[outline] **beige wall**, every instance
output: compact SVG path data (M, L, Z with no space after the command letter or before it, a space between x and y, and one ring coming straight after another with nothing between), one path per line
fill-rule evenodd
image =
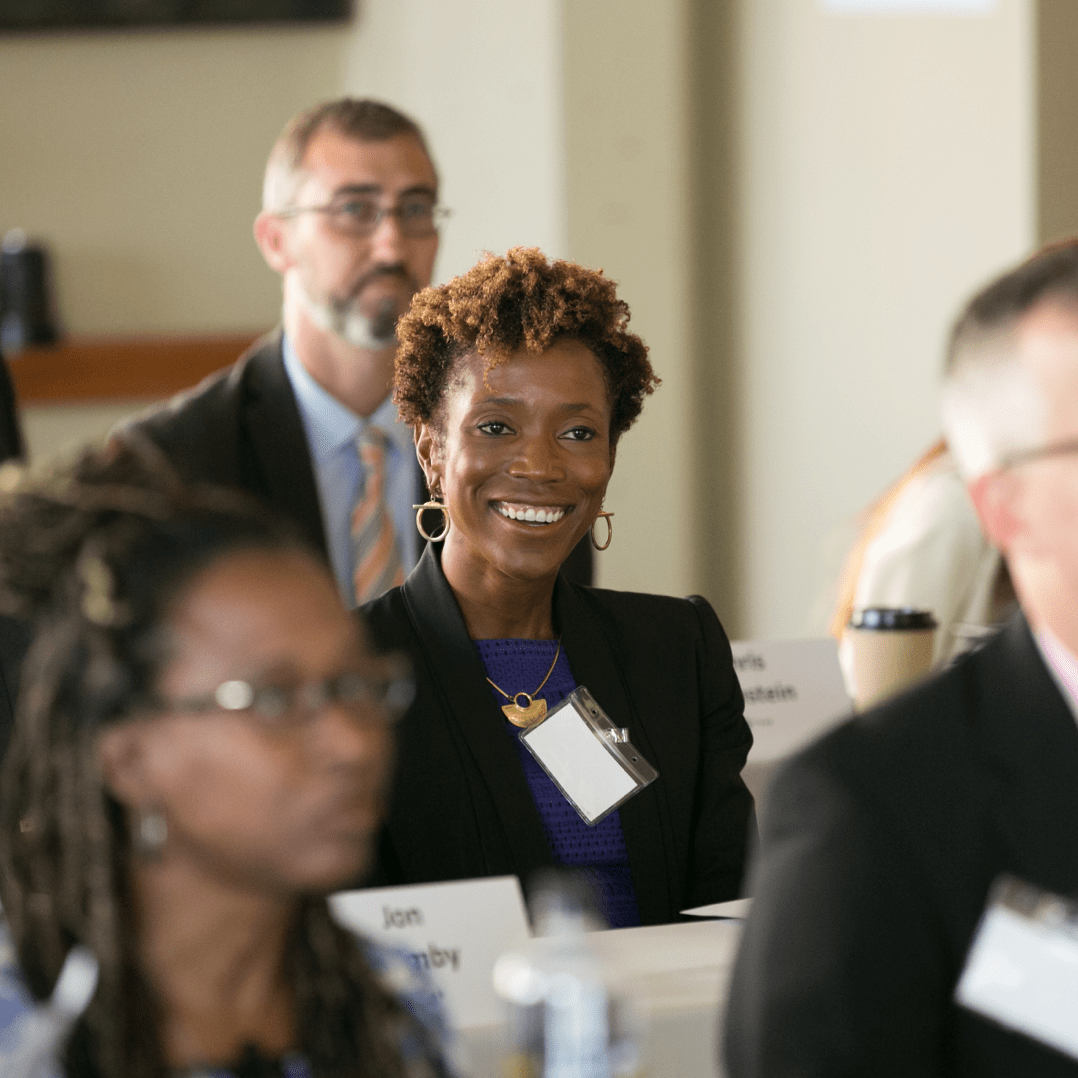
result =
M1037 144L1036 151L1038 175L1037 239L1043 243L1078 233L1078 67L1075 58L1078 47L1078 5L1072 0L1037 0L1036 11Z
M698 480L695 430L685 417L692 413L694 392L690 330L692 268L689 247L689 3L668 0L659 6L646 0L565 0L563 7L569 256L604 271L616 281L632 312L631 326L651 347L651 359L664 384L646 404L640 422L622 439L606 504L615 514L611 549L598 556L601 584L617 588L683 594L699 590L700 573L692 507Z
M3 73L2 129L4 150L0 155L0 230L18 225L49 244L55 256L56 291L63 324L73 333L218 331L254 329L274 322L279 304L278 288L251 240L251 224L260 199L260 174L268 148L284 120L298 105L335 93L341 84L345 30L245 31L230 30L23 36L0 39L0 69Z
M820 587L835 568L853 516L906 468L937 435L938 370L945 329L962 299L985 278L1028 250L1035 234L1032 10L1030 0L1000 0L994 13L975 17L918 16L846 17L825 14L815 0L741 0L738 242L740 365L737 405L742 422L736 461L742 481L737 516L744 634L775 637L798 635L825 623Z
M453 0L368 0L359 6L364 16L349 40L341 89L352 94L383 96L413 114L428 131L443 183L443 197L454 213L444 230L436 275L442 280L468 269L484 250L502 252L512 245L536 245L555 255L564 255L566 242L560 73L559 6L554 0Z

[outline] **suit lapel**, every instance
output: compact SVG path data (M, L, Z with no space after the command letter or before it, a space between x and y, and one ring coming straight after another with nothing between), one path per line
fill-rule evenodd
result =
M269 501L279 507L302 526L310 541L325 553L327 547L317 489L305 433L293 391L285 370L281 350L281 338L279 333L273 342L252 357L248 370L248 389L242 421L252 450L260 487Z
M437 685L445 721L456 728L457 740L472 757L474 781L484 782L497 809L498 819L477 821L480 830L500 829L514 861L514 870L524 881L535 870L554 862L512 739L504 733L504 719L487 687L484 666L468 633L455 598L441 570L439 553L429 544L402 588L404 602Z
M648 733L648 718L640 714L634 706L616 650L601 616L587 597L588 593L560 577L555 592L554 618L576 683L587 688L607 714L620 726L628 727L632 744L652 763L659 759ZM619 808L640 914L645 924L669 921L678 911L678 898L685 890L670 856L675 847L661 777Z
M1069 894L1078 893L1078 728L1075 717L1048 670L1024 618L1018 617L1010 623L996 642L1003 655L998 662L986 647L980 675L972 690L984 694L978 703L985 718L985 743L992 771L1001 778L995 816L1007 870L1049 889ZM1060 857L1060 850L1072 851L1068 857Z

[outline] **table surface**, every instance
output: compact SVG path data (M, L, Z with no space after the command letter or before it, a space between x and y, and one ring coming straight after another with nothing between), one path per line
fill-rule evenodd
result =
M654 1076L676 1075L680 1078L720 1078L717 1041L718 1027L740 935L741 923L732 919L696 922L603 931L590 934L589 942L607 967L611 979L634 993L648 1019L644 1073ZM503 1050L503 1026L465 1029L463 1038L474 1078L495 1078L500 1075L499 1060Z

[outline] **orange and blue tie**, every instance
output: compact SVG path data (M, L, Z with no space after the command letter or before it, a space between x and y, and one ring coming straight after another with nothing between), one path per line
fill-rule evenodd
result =
M403 583L404 573L392 521L385 498L387 437L381 430L368 423L357 439L357 450L365 471L364 487L353 511L351 527L356 604L362 604L378 597L391 588Z

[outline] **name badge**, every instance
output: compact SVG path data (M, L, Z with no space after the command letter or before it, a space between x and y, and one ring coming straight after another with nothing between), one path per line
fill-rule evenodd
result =
M1006 1027L1026 1035L1078 1060L1078 904L1009 876L1001 876L994 884L955 993L956 1002Z
M630 743L628 729L617 727L585 688L579 687L546 715L544 719L523 733L520 739L585 822L593 826L658 777L658 772Z

